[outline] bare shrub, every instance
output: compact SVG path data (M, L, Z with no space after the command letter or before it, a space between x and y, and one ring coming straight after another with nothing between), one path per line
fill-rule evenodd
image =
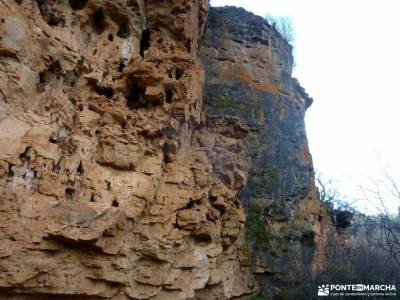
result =
M295 32L292 20L290 17L286 16L273 16L269 14L265 17L265 18L269 25L276 29L281 35L289 44L293 46L294 45L295 37Z

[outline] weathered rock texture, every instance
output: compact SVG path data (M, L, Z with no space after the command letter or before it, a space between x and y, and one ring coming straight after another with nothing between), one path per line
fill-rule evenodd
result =
M280 286L287 286L308 280L325 268L328 236L335 235L329 217L316 196L313 167L305 131L304 118L305 111L313 101L295 79L291 76L293 63L292 48L275 29L268 25L264 19L238 8L233 7L211 8L201 51L201 55L206 71L206 80L204 92L205 111L207 116L232 116L249 126L250 132L246 144L251 160L248 183L239 196L247 211L247 239L251 247L252 270L261 286L263 293L267 295L275 294Z
M197 52L208 13L208 0L0 0L0 299L229 299L254 294L260 285L266 295L282 282L296 282L313 274L324 266L326 234L328 219L315 196L312 165L304 129L304 111L312 101L291 75L292 56L290 46L260 18L239 9L229 8L211 10L201 55L207 71L205 90L206 116L202 113L204 72Z
M206 120L202 114L203 71L197 56L197 47L208 13L208 0L111 0L0 0L0 298L5 299L151 299L224 299L253 292L255 288L248 266L243 263L245 214L237 195L246 182L249 163L243 141L249 130L236 119L224 118Z

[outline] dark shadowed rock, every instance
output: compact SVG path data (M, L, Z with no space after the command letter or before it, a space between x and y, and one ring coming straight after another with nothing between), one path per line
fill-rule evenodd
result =
M248 182L239 196L247 211L247 237L252 249L252 261L253 269L264 293L268 295L274 294L279 286L308 279L324 268L324 238L321 231L331 232L330 220L315 195L314 174L311 156L309 152L304 120L305 110L311 105L312 100L291 73L293 64L292 48L279 33L262 18L240 8L230 7L210 8L208 23L202 43L201 56L206 72L204 95L205 112L207 117L228 116L236 117L249 127L250 133L246 143L251 160Z

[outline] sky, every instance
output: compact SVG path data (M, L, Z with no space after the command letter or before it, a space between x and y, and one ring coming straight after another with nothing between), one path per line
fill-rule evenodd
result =
M295 29L295 46L294 53L296 64L294 75L315 101L306 114L306 127L311 151L316 169L327 179L332 179L335 186L343 196L361 210L374 212L376 201L364 201L365 196L360 187L364 190L376 190L375 182L384 179L384 172L390 174L400 186L400 91L400 79L398 75L400 68L400 18L398 14L400 10L400 0L210 0L211 6L221 6L230 5L242 7L258 15L290 16ZM391 212L396 212L400 204L400 199L395 200L386 195L385 204ZM383 189L385 185L379 182L378 186ZM366 197L372 199L371 194Z

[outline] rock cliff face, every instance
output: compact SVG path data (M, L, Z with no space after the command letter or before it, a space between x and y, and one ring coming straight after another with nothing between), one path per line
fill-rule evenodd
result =
M291 75L292 56L290 46L260 18L235 8L212 9L200 55L198 49L209 9L207 0L0 0L0 299L229 299L254 294L260 285L266 294L281 281L289 282L301 279L323 267L326 216L315 197L312 166L304 130L304 110L312 101ZM204 96L206 107L203 114L204 72L200 56L206 69Z
M206 71L204 94L205 112L207 116L232 116L249 126L250 133L245 141L251 161L248 183L241 192L240 199L247 211L247 241L251 247L252 269L261 287L264 294L271 295L278 291L277 287L291 285L311 278L325 267L327 239L334 235L329 217L316 196L313 167L305 131L304 118L305 111L313 101L291 75L293 62L292 48L275 29L268 25L264 19L237 7L211 8L201 51L201 55Z
M205 120L202 114L203 71L197 56L197 46L208 12L208 1L109 1L105 0L11 1L0 1L1 20L0 27L1 82L0 91L0 290L4 299L37 299L32 295L41 295L40 299L74 298L145 299L231 298L255 290L250 274L241 264L245 215L236 194L246 183L248 163L243 144L248 128L231 119Z

